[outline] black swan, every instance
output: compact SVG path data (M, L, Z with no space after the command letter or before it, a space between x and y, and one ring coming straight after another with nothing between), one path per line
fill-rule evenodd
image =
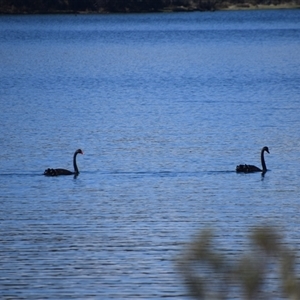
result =
M269 152L268 146L267 148L266 146L262 148L261 153L261 159L262 169L259 168L253 165L245 165L247 164L242 165L238 165L236 168L236 172L241 173L248 173L259 172L263 172L263 173L267 172L267 169L264 157L264 154L265 150L268 154Z
M77 168L76 158L77 154L83 154L83 151L80 149L79 149L75 151L73 158L73 162L74 170L73 172L66 169L56 168L58 169L49 168L44 171L44 175L47 176L51 176L68 175L73 175L77 176L79 173L78 166Z

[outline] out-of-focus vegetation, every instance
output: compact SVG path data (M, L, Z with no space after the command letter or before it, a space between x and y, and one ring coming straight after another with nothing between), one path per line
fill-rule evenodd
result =
M224 250L218 251L214 242L212 231L208 230L204 230L188 247L184 254L180 257L178 265L186 283L190 293L195 299L273 299L277 298L290 299L300 299L300 282L296 275L295 269L296 265L294 253L284 244L282 239L273 227L260 227L253 230L250 236L250 240L248 252L240 255L224 255Z
M192 11L199 10L201 11L225 9L232 5L240 8L255 7L259 5L276 6L284 3L290 6L300 6L300 0L0 0L0 13L72 13L87 12L91 13L120 12L147 12L170 11Z

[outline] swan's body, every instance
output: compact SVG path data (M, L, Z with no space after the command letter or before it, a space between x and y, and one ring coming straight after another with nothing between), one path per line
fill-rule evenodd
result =
M267 148L266 146L262 148L261 153L261 159L262 169L259 168L253 165L248 165L246 164L242 165L238 165L236 168L236 172L241 173L248 173L259 172L263 172L263 173L267 172L267 169L264 157L264 154L265 150L268 154L269 152L268 146Z
M52 176L69 175L78 175L79 173L79 172L76 161L77 154L83 154L82 150L80 149L79 149L75 151L73 158L73 164L74 170L73 172L66 169L56 168L58 169L49 168L44 171L44 175L47 176Z

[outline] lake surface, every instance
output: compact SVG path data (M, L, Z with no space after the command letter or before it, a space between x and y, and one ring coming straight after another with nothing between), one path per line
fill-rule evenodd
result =
M281 10L276 11L111 15L0 16L0 127L0 241L0 258L1 264L0 299L190 299L175 262L186 244L203 228L213 227L224 252L235 255L244 250L250 227L270 223L283 233L288 244L300 253L300 211L300 177L300 10ZM260 174L235 174L235 165L243 163L260 165L260 149L266 145L271 153L265 155L268 171L263 178ZM80 147L85 153L76 157L80 173L76 179L71 176L51 178L42 175L46 167L72 169L72 155Z

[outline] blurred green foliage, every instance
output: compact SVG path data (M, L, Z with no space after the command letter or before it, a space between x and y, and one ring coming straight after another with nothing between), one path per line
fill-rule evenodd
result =
M257 227L252 230L249 239L249 246L246 253L238 254L242 251L237 251L237 254L225 255L223 250L217 250L217 245L214 240L213 232L207 229L202 231L178 259L178 265L191 296L197 299L267 299L281 298L286 299L300 299L300 283L295 270L296 265L295 258L293 251L289 249L280 236L273 227Z

